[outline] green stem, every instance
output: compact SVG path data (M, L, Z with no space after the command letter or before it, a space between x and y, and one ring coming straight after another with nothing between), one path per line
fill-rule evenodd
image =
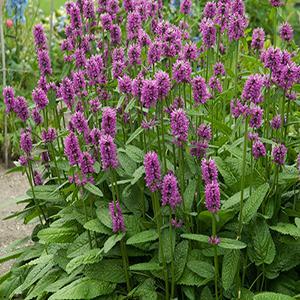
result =
M244 198L244 190L245 180L246 160L247 149L248 131L248 120L246 119L243 121L245 122L244 141L243 153L242 166L241 183L241 187L240 208L239 221L238 234L237 238L240 239L241 237L242 229L242 225Z
M28 159L29 175L26 170L27 176L29 181L33 196L34 202L36 207L38 207L40 211L43 216L45 223L47 223L47 219L45 214L42 208L39 203L39 202L36 198L34 188L34 179L33 181L34 175L32 165L30 159ZM42 220L39 213L39 217L41 224L42 225L43 225Z
M124 239L122 239L120 243L121 249L122 258L123 262L125 277L126 281L127 291L130 292L131 288L129 272L129 263L127 251L126 245L124 241Z
M163 104L163 99L161 102L161 109L160 113L161 119L161 123L162 139L162 153L164 170L165 174L167 171L166 155L165 140L164 125L164 121Z
M215 299L217 300L219 299L218 294L218 277L219 275L218 260L217 245L215 244L213 245L214 249L214 267L215 273ZM216 218L215 214L212 214L212 235L215 239L217 237L216 222Z
M166 299L169 299L169 291L168 272L164 252L162 244L161 228L162 226L162 217L160 211L159 199L158 198L157 192L151 193L154 216L155 221L156 219L157 230L159 238L159 248L161 255L162 260L164 277L165 283L165 289Z
M236 53L235 62L235 97L237 98L238 81L238 68L239 52L239 40L237 40L236 43L236 51L235 55Z
M173 242L172 221L172 209L173 208L169 207L169 234L171 246L171 299L175 298L174 297L175 285L175 277L174 260Z

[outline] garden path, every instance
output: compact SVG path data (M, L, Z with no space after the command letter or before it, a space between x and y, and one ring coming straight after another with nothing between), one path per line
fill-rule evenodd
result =
M32 229L34 225L24 225L21 220L12 219L8 220L2 220L7 216L22 209L22 206L16 204L14 199L18 196L22 196L26 191L28 189L28 185L26 177L19 173L5 174L5 168L0 164L0 256L1 256L7 253L6 250L9 244L15 240L23 238L31 234ZM7 262L0 265L0 275L4 273L10 268L11 262Z

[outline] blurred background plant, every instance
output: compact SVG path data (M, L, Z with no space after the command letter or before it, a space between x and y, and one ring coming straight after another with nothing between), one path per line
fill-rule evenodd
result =
M43 23L48 34L51 35L51 1L45 0L6 0L3 6L3 21L2 23L4 35L6 71L6 85L15 86L17 94L24 94L27 99L31 99L31 93L39 77L34 47L32 31L34 24L39 23ZM19 155L19 138L16 132L21 127L21 123L14 119L8 119L7 137L8 141L8 159L12 160ZM62 15L63 11L61 8L65 2L64 0L55 0L53 3L53 23L52 44L58 45L54 42L58 35L61 35L65 17ZM4 106L2 97L1 96L0 107L0 133L0 146L1 152L0 156L4 159L5 154L4 143L5 125ZM60 73L59 66L61 66L60 61L54 61L53 66L56 73ZM1 63L1 75L0 79L1 85L0 92L2 96L3 82L3 63ZM53 54L58 49L53 48Z

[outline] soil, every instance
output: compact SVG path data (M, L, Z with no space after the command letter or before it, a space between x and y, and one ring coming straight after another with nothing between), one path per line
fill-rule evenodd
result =
M21 210L24 206L24 204L16 205L15 197L21 196L25 194L29 187L26 176L24 176L20 173L16 173L6 174L6 171L2 165L0 165L0 257L8 253L7 248L13 241L24 238L30 235L34 225L24 225L21 220L14 219L4 220L3 219L11 214ZM12 263L12 261L10 261L0 265L0 276L9 270Z

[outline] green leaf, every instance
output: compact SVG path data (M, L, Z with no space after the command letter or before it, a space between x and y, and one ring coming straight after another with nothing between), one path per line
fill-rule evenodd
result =
M209 238L208 236L199 234L182 234L181 237L187 239L196 241L206 243L208 244Z
M147 279L142 282L142 283L129 293L130 299L131 299L133 295L134 299L147 300L151 299L152 300L156 300L157 298L157 293L155 289L155 281L151 278L147 278Z
M292 297L287 295L277 293L269 292L265 292L258 294L254 296L253 300L293 300L296 299Z
M121 259L104 259L97 263L86 266L84 273L87 277L94 279L112 282L115 283L125 283L124 268L123 263Z
M184 197L185 205L188 210L188 211L192 211L191 210L193 203L195 195L197 183L196 180L190 180L188 185L184 193Z
M227 249L242 249L247 247L248 246L244 243L238 240L231 239L227 238L222 238L221 236L220 240L221 240L220 244L218 244L219 247Z
M103 251L104 249L104 253L108 253L119 241L121 241L124 236L124 233L118 233L120 234L116 234L108 238L104 244Z
M102 250L100 249L91 249L84 254L76 257L74 258L67 264L66 269L67 273L69 273L69 274L78 267L82 265L93 264L99 262L99 260L102 258L102 254L101 256Z
M94 195L98 196L99 197L103 197L103 194L101 190L96 186L91 183L88 183L84 185L84 189L85 189Z
M288 223L279 223L275 226L270 226L271 229L285 235L290 235L296 237L300 237L300 228L295 226L295 225Z
M111 231L97 219L93 219L84 224L84 228L88 230L93 231L95 232L104 234L109 235L111 234Z
M161 247L159 247L159 261L162 262L163 260L163 256L161 255L164 255L165 261L168 263L170 263L172 259L172 253L174 253L175 245L176 234L174 229L172 229L171 238L170 236L170 232L169 228L165 228L161 233L161 238L160 243L162 243ZM163 252L161 251L162 249L163 251Z
M177 282L180 278L182 275L187 261L188 255L189 244L188 241L183 241L176 245L174 255L174 273L175 281Z
M99 296L111 294L115 290L116 285L112 283L101 281L96 280L88 278L81 278L77 280L66 286L51 296L48 300L60 299L64 300L69 299L92 299Z
M136 129L134 133L133 132L127 141L126 140L126 145L128 145L138 136L143 132L143 128L141 127L140 127Z
M9 253L10 254L5 255L1 257L0 258L0 264L10 260L13 259L18 258L24 251L24 249L18 249L14 251Z
M224 289L227 290L230 288L234 281L238 268L239 264L240 252L237 250L230 250L225 253L222 266L222 284Z
M158 263L152 262L148 262L146 263L140 263L132 265L131 265L129 269L132 271L158 271L162 270L162 268Z
M130 178L135 171L137 167L136 163L125 153L119 151L118 154L118 159L120 163L120 164L128 176L129 174Z
M61 201L65 200L63 198L57 190L58 185L41 185L39 186L34 186L34 192L36 199L38 199L48 201ZM26 192L29 197L33 198L33 194L31 189Z
M254 217L256 213L263 201L269 189L269 185L270 184L266 183L256 188L258 189L254 190L248 200L245 202L243 212L243 217L242 219L244 224L248 224L253 217Z
M273 262L276 253L275 246L270 233L269 228L266 222L263 218L257 218L251 225L251 232L250 230L252 240L249 244L248 250L248 254L251 260L255 262L256 265L260 265L264 263L269 264Z
M97 207L96 213L97 217L102 224L111 229L112 229L112 222L109 211L108 207L101 205Z
M135 183L138 182L139 179L142 178L142 177L144 174L145 173L144 166L140 166L139 168L135 170L133 174L133 178L131 182L131 185L137 184Z
M154 240L158 239L158 235L156 231L151 229L151 230L144 231L136 234L128 239L126 243L128 245L132 245L142 243L150 242L151 241L156 241Z
M223 202L222 209L228 209L240 203L241 195L241 191L239 191L232 196ZM245 188L247 189L244 189L244 200L248 198L249 196L249 188Z
M73 226L75 227L51 227L44 229L40 230L37 235L40 240L40 242L45 243L70 243L74 240L77 235L77 227Z
M202 261L192 260L187 263L188 268L192 271L200 276L200 277L208 279L213 279L214 277L214 267L210 264L206 262Z

